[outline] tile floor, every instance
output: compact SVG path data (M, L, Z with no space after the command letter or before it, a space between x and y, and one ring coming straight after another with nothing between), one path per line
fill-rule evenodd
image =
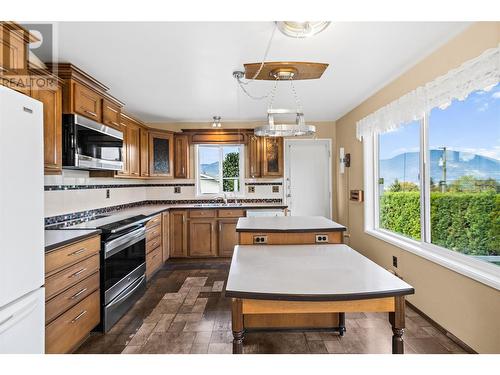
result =
M161 354L172 353L232 353L232 342L230 300L224 296L224 286L229 267L229 261L216 259L208 261L169 261L153 278L148 284L146 293L134 306L107 334L93 333L76 352L81 354L90 353L121 353L125 354L148 353ZM391 353L391 330L386 314L364 313L346 314L346 334L341 339L336 332L318 331L253 332L245 334L244 353ZM416 312L409 308L406 312L405 353L466 353L460 347Z

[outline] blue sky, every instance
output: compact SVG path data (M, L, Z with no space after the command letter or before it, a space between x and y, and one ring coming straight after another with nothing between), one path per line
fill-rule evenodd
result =
M219 147L217 146L213 147L209 146L199 146L199 154L200 164L210 164L219 161ZM238 152L238 146L224 146L224 157L227 153L234 152Z
M429 144L432 150L444 146L451 150L467 152L500 160L500 83L488 92L480 91L473 93L464 101L454 101L450 106L443 110L439 109L432 110L429 119ZM384 134L380 138L380 159L387 159L402 153L418 151L419 141L419 129L418 124L412 123L393 132Z

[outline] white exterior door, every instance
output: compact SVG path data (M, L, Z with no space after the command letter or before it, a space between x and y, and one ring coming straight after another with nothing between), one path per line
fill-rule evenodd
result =
M288 206L291 215L296 216L322 216L331 219L332 211L331 186L332 186L331 175L331 141L323 139L309 139L301 140L285 139L285 202Z

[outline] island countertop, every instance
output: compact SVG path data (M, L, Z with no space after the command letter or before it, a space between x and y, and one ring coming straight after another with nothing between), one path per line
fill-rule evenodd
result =
M341 232L346 231L346 227L322 216L278 216L274 217L251 217L239 218L236 229L237 232L263 232L270 233L274 232L279 233L285 233L289 232L300 233L300 232L337 231Z

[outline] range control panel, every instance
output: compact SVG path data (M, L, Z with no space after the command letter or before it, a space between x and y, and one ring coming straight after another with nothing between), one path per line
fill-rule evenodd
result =
M327 234L316 234L315 238L315 242L318 243L328 243L329 241L329 239Z

